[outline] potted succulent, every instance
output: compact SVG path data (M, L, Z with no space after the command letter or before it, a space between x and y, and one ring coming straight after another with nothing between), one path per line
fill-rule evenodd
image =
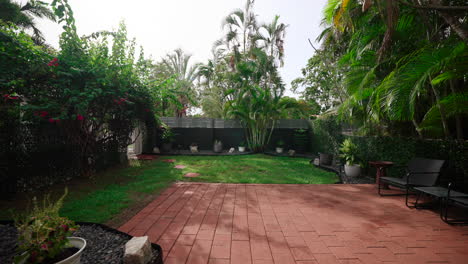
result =
M79 264L80 258L83 251L86 246L86 240L76 237L70 237L72 233L77 227L74 222L64 217L59 216L59 211L67 193L67 189L64 195L55 203L50 203L48 197L44 200L40 207L34 199L33 202L34 206L32 211L26 215L21 217L16 217L15 224L18 231L18 254L14 259L14 264L33 263Z
M198 147L197 143L193 143L190 145L190 149L191 153L198 153Z
M285 144L283 140L279 140L277 143L276 149L276 153L280 154L283 153L284 149L284 146Z
M171 152L173 143L175 140L175 135L169 127L165 126L164 128L163 126L163 131L161 139L162 139L162 148L163 152Z
M246 149L246 145L244 141L242 141L239 143L238 150L238 151L242 153L243 151L244 153Z
M351 139L345 139L342 144L340 149L341 155L339 156L345 159L345 163L344 167L345 173L348 177L355 177L359 176L361 172L361 168L360 163L357 156L357 151L358 153L357 147L352 141Z
M214 144L213 151L217 153L221 153L223 148L223 145L221 141L219 140L215 140Z

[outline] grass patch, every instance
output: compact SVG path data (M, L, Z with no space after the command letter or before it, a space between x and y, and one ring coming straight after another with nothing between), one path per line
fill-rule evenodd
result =
M335 183L339 180L335 173L328 172L314 167L309 164L309 160L304 158L278 157L259 154L254 155L228 156L175 156L170 158L176 159L176 165L183 165L187 166L181 174L192 172L200 173L201 177L183 179L186 181L211 182L238 183L275 184L330 184Z
M34 195L40 199L48 192L53 199L60 197L66 186L70 189L60 214L76 221L82 221L104 223L116 217L129 208L137 208L145 205L149 200L176 180L187 181L236 183L292 184L329 184L337 182L338 178L335 174L318 169L310 165L308 160L302 158L276 157L260 154L256 155L230 156L178 156L161 158L153 161L131 161L128 167L112 169L98 175L93 179L75 179L66 184L55 185L48 190L37 193L20 194L11 201L0 201L0 219L11 219L11 214L8 209L23 211ZM182 175L189 172L196 172L202 175L196 178L184 178ZM187 166L184 170L173 169L174 165L183 165ZM176 163L166 163L161 160L166 159L175 159ZM128 216L132 216L135 212L130 212Z
M59 184L54 186L48 190L29 194L18 194L13 201L0 201L0 219L12 219L11 209L17 212L21 212L26 210L30 206L30 202L33 197L38 197L39 202L48 193L53 200L59 197L63 192L65 187L68 187L69 193L65 200L60 214L76 221L81 221L103 223L111 219L128 207L139 203L149 196L157 194L172 183L180 176L170 164L157 161L131 161L128 167L123 167L109 170L95 176L94 179L75 179L66 184Z

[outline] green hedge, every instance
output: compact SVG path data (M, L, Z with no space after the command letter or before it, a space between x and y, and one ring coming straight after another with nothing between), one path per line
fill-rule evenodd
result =
M338 154L338 150L335 146L341 144L345 137L351 138L354 143L358 146L359 152L359 157L363 160L365 165L372 160L383 160L395 162L396 165L406 165L408 161L414 157L420 157L446 160L439 184L444 186L449 182L454 182L458 189L468 191L468 141L450 140L437 140L410 138L399 138L379 136L353 136L343 135L341 127L334 119L319 119L311 122L312 129L311 136L312 140L311 147L314 152L324 152ZM395 167L388 170L389 176L400 176L404 174L404 168L399 168ZM369 175L373 175L376 169L370 168L365 168L365 172Z

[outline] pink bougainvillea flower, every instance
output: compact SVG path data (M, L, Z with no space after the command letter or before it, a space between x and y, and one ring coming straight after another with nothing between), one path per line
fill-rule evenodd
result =
M80 114L77 115L77 120L81 121L84 120L84 116L83 116Z
M61 227L64 231L68 231L69 229L68 225L61 225Z
M42 117L46 117L48 114L48 112L46 111L40 111L40 116Z
M46 65L51 66L58 66L59 64L58 63L58 59L56 58L53 59Z
M145 109L145 112L150 112L150 110L149 109Z
M8 98L14 100L19 99L19 96L11 96Z
M46 244L42 244L41 247L41 249L46 250L48 250L48 245Z
M52 123L56 122L55 121L55 119L51 118L49 118L49 122Z

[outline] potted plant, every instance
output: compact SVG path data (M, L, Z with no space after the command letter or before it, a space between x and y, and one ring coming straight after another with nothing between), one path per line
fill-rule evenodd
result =
M238 148L239 152L245 152L246 146L245 142L243 140L241 143L240 141Z
M357 151L357 146L353 143L351 139L345 139L342 144L340 149L341 155L339 156L345 159L345 163L344 167L345 173L348 177L355 177L359 176L361 172L361 168L357 155L358 149Z
M277 143L276 149L276 153L280 154L283 153L284 149L284 146L285 144L283 140L279 140Z
M70 237L72 233L77 227L74 222L64 217L59 216L59 211L67 192L65 189L65 194L55 203L50 203L47 196L41 206L33 199L34 206L32 212L22 217L16 217L15 224L18 231L18 253L13 262L17 264L30 263L46 263L69 264L76 264L80 263L80 258L83 251L86 246L86 240L76 237Z
M191 153L198 153L198 147L197 143L193 143L190 145L190 149Z
M221 153L223 148L223 145L221 141L219 140L215 140L213 150L215 151L213 152L220 153Z
M174 138L175 136L171 129L169 127L165 126L164 125L161 140L162 138L162 148L163 152L171 152L172 150L172 145L175 140Z

